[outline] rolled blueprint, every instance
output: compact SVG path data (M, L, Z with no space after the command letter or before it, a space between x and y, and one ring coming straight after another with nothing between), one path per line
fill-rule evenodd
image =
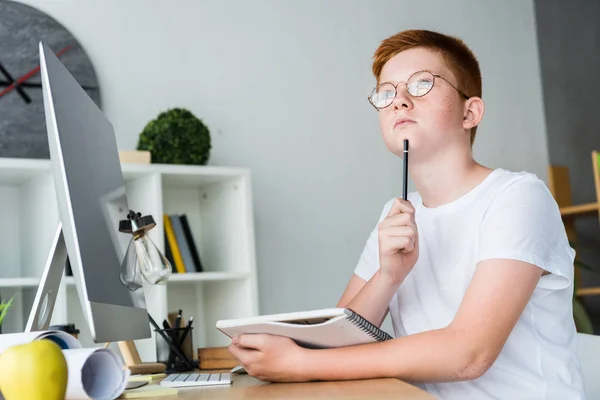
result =
M130 374L129 370L124 368L122 360L111 350L107 348L82 348L78 349L74 349L62 350L66 359L69 371L66 399L71 400L79 399L84 400L110 400L118 398L124 391Z
M82 347L81 343L71 335L65 332L56 330L47 330L45 331L41 331L20 333L0 334L0 354L10 347L29 343L36 340L47 339L51 340L57 344L58 344L61 349L74 349Z

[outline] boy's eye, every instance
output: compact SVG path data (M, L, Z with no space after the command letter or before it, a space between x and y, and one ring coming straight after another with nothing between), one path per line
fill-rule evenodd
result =
M396 89L392 84L388 83L383 83L376 87L371 96L371 100L376 107L384 107L390 104L394 99L396 95Z
M408 92L413 96L419 97L423 96L429 92L433 86L433 80L428 78L420 78L416 80L411 80L407 85Z

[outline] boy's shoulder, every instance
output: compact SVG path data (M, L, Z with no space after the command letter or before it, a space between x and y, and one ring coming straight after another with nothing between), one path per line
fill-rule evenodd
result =
M528 185L528 184L545 186L545 183L535 174L531 172L527 171L514 171L502 168L495 168L489 176L494 178L497 182L506 184L507 185L517 184L522 185Z
M546 183L535 174L527 171L513 171L501 168L497 168L490 175L491 178L488 187L484 188L494 197L520 197L529 198L532 200L538 200L540 196L545 197L552 198Z

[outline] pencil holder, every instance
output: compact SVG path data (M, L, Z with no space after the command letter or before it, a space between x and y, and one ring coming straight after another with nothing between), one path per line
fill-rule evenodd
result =
M159 332L156 329L156 341L157 361L166 365L167 372L182 372L189 371L188 364L177 355ZM178 328L162 329L160 330L179 350L187 359L189 364L193 364L193 338L192 340L193 327L187 328Z

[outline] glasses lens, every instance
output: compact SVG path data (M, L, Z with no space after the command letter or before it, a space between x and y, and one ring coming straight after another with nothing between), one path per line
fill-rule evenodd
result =
M392 84L388 83L384 83L377 86L373 91L371 95L371 101L375 107L379 108L383 108L389 106L395 98L396 93L396 89Z
M417 97L425 96L432 88L434 83L434 78L432 74L428 72L422 71L424 72L419 72L411 76L407 84L407 89L410 95Z

